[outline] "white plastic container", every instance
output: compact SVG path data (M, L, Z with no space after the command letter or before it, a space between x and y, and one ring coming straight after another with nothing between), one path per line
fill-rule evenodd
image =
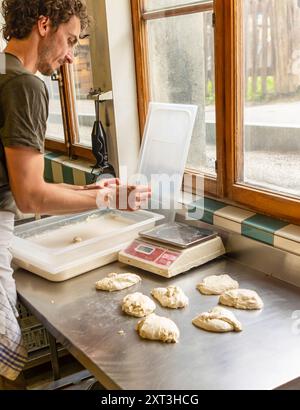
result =
M166 218L165 222L172 222L175 215L173 211L173 206L178 200L192 136L198 108L196 105L188 105L156 103L151 102L149 108L142 145L140 153L137 173L141 176L136 182L144 184L147 183L152 185L151 210L159 209L159 213L164 214ZM168 180L173 182L168 184Z
M102 211L98 210L77 215L51 217L29 223L16 227L12 248L14 262L19 266L51 281L60 282L118 260L118 252L125 247L138 236L139 232L155 226L156 221L161 220L163 216L142 210L136 212Z

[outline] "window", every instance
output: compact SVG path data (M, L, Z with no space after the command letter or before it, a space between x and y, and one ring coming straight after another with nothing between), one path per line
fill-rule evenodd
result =
M95 161L91 149L91 136L96 114L94 100L89 95L91 89L100 89L104 92L111 91L111 83L108 50L108 42L106 36L106 23L105 2L94 0L87 0L87 4L89 15L98 17L92 23L89 36L80 40L77 55L72 66L65 66L61 68L60 72L50 78L43 77L50 95L50 109L45 148L62 152L72 157L80 156ZM105 124L106 109L105 104L102 104L101 118Z
M132 9L136 57L136 65L139 99L140 125L143 130L149 101L198 104L199 112L186 169L195 178L204 178L206 195L217 197L230 203L240 204L258 212L300 223L300 123L298 114L300 107L300 2L296 0L225 0L203 1L165 0L131 0Z
M70 67L64 67L56 74L51 77L41 76L48 89L50 98L49 109L49 116L47 124L46 143L46 148L60 151L71 156L82 156L88 158L93 157L90 151L91 145L91 135L93 124L95 120L95 108L93 100L89 100L89 93L93 85L93 80L89 69L91 64L90 59L88 38L81 41L78 55L75 59L74 64Z

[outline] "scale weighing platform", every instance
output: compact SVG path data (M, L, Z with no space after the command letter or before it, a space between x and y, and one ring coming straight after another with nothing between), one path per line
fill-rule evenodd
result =
M196 267L197 267L226 253L221 238L214 232L206 229L198 228L179 223L168 223L147 231L139 233L140 238L135 240L124 250L120 252L118 258L120 262L169 278Z

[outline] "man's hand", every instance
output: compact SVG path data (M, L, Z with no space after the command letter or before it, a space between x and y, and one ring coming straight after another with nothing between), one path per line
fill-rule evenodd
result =
M102 208L117 209L125 211L134 211L138 210L146 204L148 200L151 196L151 189L149 186L133 185L110 184L98 191L97 198L97 202L98 208Z
M101 189L109 187L111 185L120 185L120 181L119 178L109 178L111 179L105 178L107 179L103 179L98 182L89 185L85 185L82 189L86 190Z

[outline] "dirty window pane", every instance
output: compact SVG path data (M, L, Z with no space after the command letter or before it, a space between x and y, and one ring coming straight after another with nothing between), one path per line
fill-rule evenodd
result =
M41 74L37 74L45 83L47 87L49 94L49 115L48 119L47 124L46 138L49 139L61 142L65 142L64 131L61 103L59 89L59 85L58 81L51 80L51 77L42 76Z
M296 0L244 0L245 56L245 69L244 84L245 88L244 109L244 166L239 177L239 182L300 197L300 50L300 2Z
M93 88L92 66L91 62L89 38L80 41L80 45L78 49L78 54L74 61L73 68L75 95L76 97L75 102L76 116L78 123L78 139L76 142L87 147L91 147L91 135L95 118L95 110L93 101L88 98L89 93L91 88Z
M170 103L195 104L198 106L198 114L187 163L187 167L210 174L215 174L216 146L215 121L215 88L214 65L214 43L211 12L205 12L188 15L148 21L147 25L148 33L149 63L149 71L151 100L155 102Z

